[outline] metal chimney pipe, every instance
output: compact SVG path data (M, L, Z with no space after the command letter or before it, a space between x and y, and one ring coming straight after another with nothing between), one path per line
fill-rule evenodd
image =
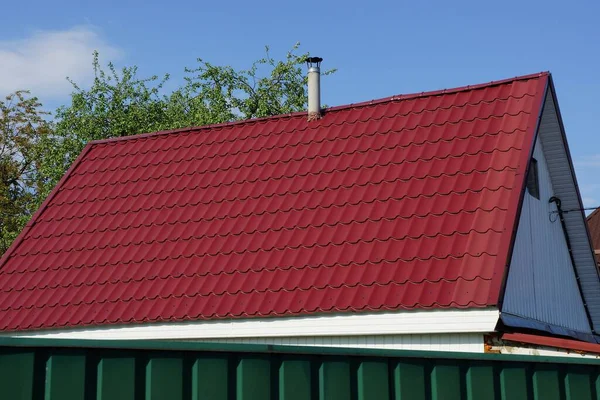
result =
M308 121L313 121L321 118L320 86L320 63L322 62L322 58L318 57L308 57L306 60L308 68Z

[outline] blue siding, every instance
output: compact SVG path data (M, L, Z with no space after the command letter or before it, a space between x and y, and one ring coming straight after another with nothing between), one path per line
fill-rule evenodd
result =
M502 318L508 324L535 328L560 333L560 328L590 335L591 331L569 254L561 224L555 213L556 205L547 201L554 193L541 141L537 140L534 151L534 157L538 162L540 189L540 200L536 199L526 191L508 276L502 312L523 318ZM540 136L545 133L541 129Z
M544 106L544 110L540 126L540 137L548 163L548 169L552 180L554 192L561 200L563 209L576 209L582 207L572 164L569 158L568 146L559 117L560 113L555 104L552 90L548 95ZM585 222L585 216L583 212L570 212L564 215L565 224L569 234L575 266L577 270L585 302L596 331L600 333L600 281L594 257Z

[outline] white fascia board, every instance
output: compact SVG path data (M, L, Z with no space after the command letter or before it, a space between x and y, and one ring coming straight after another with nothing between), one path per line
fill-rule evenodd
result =
M460 333L493 332L499 319L499 311L494 307L484 309L387 312L368 314L363 313L357 314L350 313L331 315L277 318L261 318L175 323L156 323L72 329L56 329L43 331L15 332L1 333L1 337L54 338L75 339L104 339L135 340L152 339L157 340L239 338L247 338L336 336L419 334Z

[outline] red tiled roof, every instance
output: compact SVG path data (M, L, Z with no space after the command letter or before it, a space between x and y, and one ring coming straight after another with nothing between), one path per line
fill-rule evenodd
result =
M171 321L406 309L487 307L498 303L526 168L549 75L544 73L472 87L397 97L326 110L323 120L308 122L304 113L90 143L3 259L0 274L0 329L6 331L156 321Z

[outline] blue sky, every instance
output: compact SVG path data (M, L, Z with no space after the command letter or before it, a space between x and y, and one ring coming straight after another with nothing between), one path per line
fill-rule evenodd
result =
M0 93L21 87L30 89L50 107L67 102L70 88L63 78L67 75L84 84L90 80L91 52L98 48L104 61L113 60L118 66L138 64L142 75L172 73L175 85L185 66L194 66L197 56L217 64L244 68L261 56L265 45L270 45L274 56L281 57L296 42L301 42L301 49L324 58L323 68L337 67L339 72L323 81L323 103L336 105L407 93L478 83L546 70L552 71L585 206L600 206L600 140L596 120L600 114L600 23L600 2L596 1L428 1L314 1L300 2L270 1L118 1L84 2L73 0L31 1L4 3L0 17Z

